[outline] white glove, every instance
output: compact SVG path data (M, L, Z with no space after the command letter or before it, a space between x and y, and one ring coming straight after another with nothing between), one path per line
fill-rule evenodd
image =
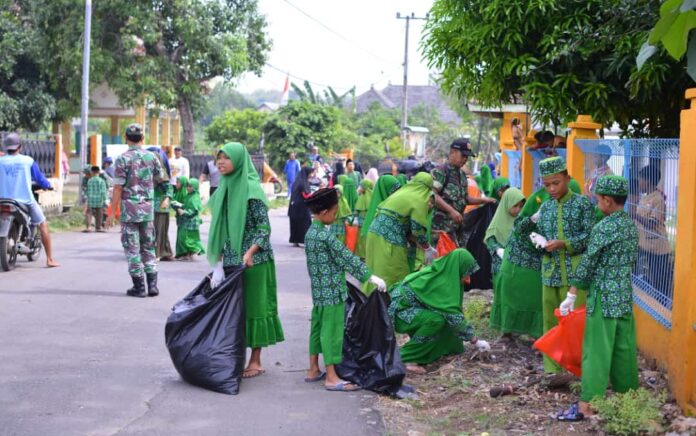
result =
M502 248L498 248L496 251L496 253L500 259L503 259L504 257L504 249Z
M431 246L424 250L424 264L426 265L430 265L437 258L438 254L438 253L437 249Z
M482 353L484 352L488 352L492 349L490 345L487 341L479 339L474 345L477 347L478 352Z
M211 287L213 289L217 288L222 282L225 278L225 274L222 260L215 265L213 269L212 274L210 281Z
M574 294L568 293L565 300L560 304L559 308L562 316L566 316L573 310L574 306L577 296Z
M377 276L373 275L369 278L368 282L376 286L379 291L382 292L386 292L387 288L386 282L382 279Z
M533 232L530 234L530 238L534 245L538 248L545 248L548 243L547 239L537 233Z
M540 210L539 210L534 214L530 217L530 219L531 221L536 224L539 221L540 217Z

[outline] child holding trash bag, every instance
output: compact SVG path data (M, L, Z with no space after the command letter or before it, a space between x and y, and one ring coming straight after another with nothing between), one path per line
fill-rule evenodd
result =
M212 215L208 243L208 260L214 267L210 283L214 289L225 278L224 267L244 265L246 269L243 274L244 300L246 327L246 346L252 349L250 360L244 371L243 378L252 378L265 373L261 363L262 348L284 341L283 331L278 315L275 265L270 239L271 230L268 215L267 199L246 147L239 143L228 143L217 153L217 165L221 175L219 186L209 202Z
M342 362L344 329L345 301L347 297L347 287L345 277L346 271L362 282L367 281L376 286L381 292L386 292L386 284L382 279L371 274L367 267L337 239L328 226L334 222L339 209L339 197L336 189L323 188L316 192L305 201L313 215L313 221L305 237L305 248L307 259L307 266L311 282L313 306L311 318L311 331L309 341L310 367L305 382L317 382L327 378L324 382L325 388L330 391L354 391L361 388L357 385L341 380L335 371L335 365ZM323 355L326 373L321 372L319 366L319 354Z
M569 285L568 281L580 260L580 256L586 249L590 232L595 222L595 210L587 198L569 190L570 177L567 171L565 161L559 157L551 157L541 161L539 166L544 186L551 199L543 204L537 213L530 218L536 225L536 232L531 233L530 237L539 250L543 250L542 265L542 297L544 333L558 324L553 311L566 297ZM563 370L558 364L544 355L544 368L547 373L559 373ZM576 307L584 305L586 296L584 290L578 293Z
M633 294L631 271L636 261L638 249L638 231L630 216L623 210L628 193L628 180L622 177L610 175L599 177L594 187L597 205L605 216L592 230L587 249L570 281L571 285L566 298L560 305L561 314L565 316L572 310L579 289L589 289L586 319L582 350L581 400L556 416L559 421L578 421L592 414L588 403L596 397L603 397L610 380L613 391L621 393L638 387L638 372L635 325L633 314Z

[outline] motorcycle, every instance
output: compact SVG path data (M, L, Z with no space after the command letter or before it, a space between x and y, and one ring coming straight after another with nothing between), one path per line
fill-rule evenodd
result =
M42 248L42 245L38 226L31 224L29 211L26 205L11 199L0 198L0 266L3 271L9 271L15 267L16 262L18 255L25 255L30 262L37 259Z

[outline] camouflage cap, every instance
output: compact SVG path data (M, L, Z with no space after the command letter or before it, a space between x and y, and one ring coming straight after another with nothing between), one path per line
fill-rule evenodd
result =
M126 127L125 134L127 136L135 137L136 136L143 136L143 129L141 125L137 123L132 123Z
M598 179L594 188L594 193L599 195L622 196L628 196L629 184L627 179L623 177L614 175L606 175L608 176L603 176Z
M543 160L539 162L540 173L542 177L546 177L566 171L566 164L565 160L560 157L557 156L549 158Z

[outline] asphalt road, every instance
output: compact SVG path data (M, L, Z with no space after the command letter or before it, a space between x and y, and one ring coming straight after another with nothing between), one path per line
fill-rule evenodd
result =
M43 267L45 258L31 264L21 257L14 272L0 273L0 434L5 435L293 435L348 435L383 434L382 418L373 408L375 396L367 392L348 393L326 392L321 385L304 383L311 302L304 252L287 244L288 224L284 209L271 211L272 238L276 259L279 305L286 341L264 351L263 363L267 371L263 376L243 382L240 394L236 396L223 395L192 386L182 381L172 365L164 343L164 324L173 304L192 289L208 271L207 262L201 258L194 262L172 262L160 264L160 297L139 299L124 296L130 283L117 229L105 234L64 233L53 235L55 257L64 266L50 270ZM207 240L206 225L201 229L203 241ZM170 236L173 245L175 225Z

